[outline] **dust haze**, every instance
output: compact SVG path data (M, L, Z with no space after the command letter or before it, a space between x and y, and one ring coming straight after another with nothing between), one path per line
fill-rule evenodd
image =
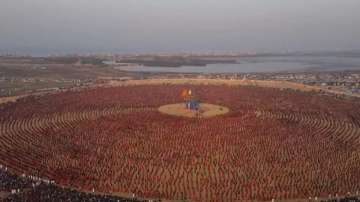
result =
M51 1L41 0L1 0L0 5L0 52L16 52L30 54L68 53L109 52L131 53L138 52L170 52L193 51L290 51L319 50L352 50L360 48L360 25L360 15L358 11L360 2L356 0L325 0L303 1L299 0L287 1L276 0L268 1L238 0L184 0L180 1L162 0L105 0L101 1L71 0L55 0Z

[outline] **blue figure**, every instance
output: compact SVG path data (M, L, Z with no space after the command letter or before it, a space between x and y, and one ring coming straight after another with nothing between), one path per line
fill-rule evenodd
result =
M199 108L199 103L195 98L191 90L185 89L183 89L181 93L181 96L185 98L185 105L186 109L193 110L198 110Z
M188 99L190 100L187 100L185 104L186 104L186 108L192 110L198 110L199 108L199 103L198 101L193 99Z

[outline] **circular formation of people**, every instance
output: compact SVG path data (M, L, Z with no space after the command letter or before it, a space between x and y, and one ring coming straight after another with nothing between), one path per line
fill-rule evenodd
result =
M360 191L360 101L351 99L338 99L328 95L320 95L315 93L267 88L217 85L138 85L88 89L77 91L69 91L40 96L31 96L23 98L14 103L0 104L0 164L5 165L17 174L33 175L52 180L57 184L84 190L92 190L109 193L132 193L142 198L187 199L198 201L223 201L262 200L318 197ZM182 103L185 99L178 94L183 88L192 89L201 103L209 103L231 109L225 114L208 118L190 118L179 116L172 116L159 112L159 107L173 103Z

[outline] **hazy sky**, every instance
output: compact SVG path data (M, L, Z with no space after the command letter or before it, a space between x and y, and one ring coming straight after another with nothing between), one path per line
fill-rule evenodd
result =
M130 52L228 51L270 51L297 50L360 49L360 0L354 0L187 0L0 0L0 52L12 51L34 53L96 52L105 51Z

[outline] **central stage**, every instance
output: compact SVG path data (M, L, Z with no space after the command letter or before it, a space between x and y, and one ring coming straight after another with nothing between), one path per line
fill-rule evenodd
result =
M191 118L208 118L226 114L230 111L229 108L222 106L211 104L203 103L199 104L199 109L197 110L193 110L187 109L184 103L179 103L175 104L172 104L160 106L158 110L162 113L175 116L179 116Z

